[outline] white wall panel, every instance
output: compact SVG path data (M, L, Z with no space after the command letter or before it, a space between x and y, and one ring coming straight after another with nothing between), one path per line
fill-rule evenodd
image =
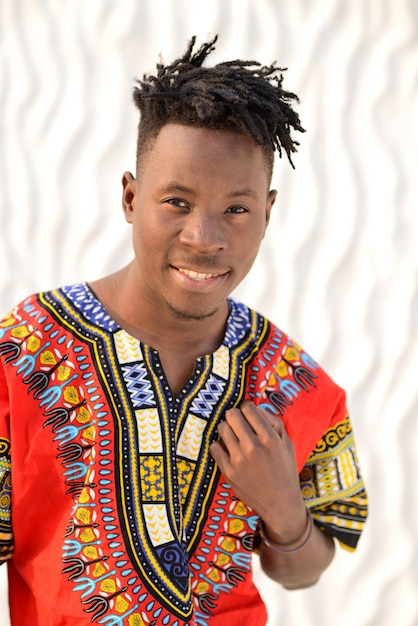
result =
M1 314L30 292L82 280L90 280L120 267L130 258L130 233L120 210L120 181L123 170L134 168L136 113L130 96L134 77L152 69L160 51L167 62L183 51L190 36L196 32L200 42L218 31L220 38L213 62L239 56L288 66L284 86L301 95L300 115L308 132L301 139L294 172L284 159L277 162L274 183L279 193L270 227L252 274L238 290L237 295L269 316L317 358L349 394L351 412L371 503L370 518L356 555L341 553L314 589L287 593L257 573L270 610L269 626L418 626L418 510L415 478L418 474L418 214L418 4L413 0L214 0L204 3L187 0L71 0L0 0L0 294ZM5 575L1 574L0 625L8 624Z

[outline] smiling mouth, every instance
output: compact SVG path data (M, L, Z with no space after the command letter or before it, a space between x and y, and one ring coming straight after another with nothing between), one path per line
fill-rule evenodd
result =
M200 281L207 280L215 278L217 278L223 275L223 274L201 273L196 271L182 268L176 268L179 272L186 275L194 280Z

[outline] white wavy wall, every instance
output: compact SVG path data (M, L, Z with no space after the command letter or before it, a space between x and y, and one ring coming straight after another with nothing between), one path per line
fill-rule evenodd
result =
M284 85L301 95L300 115L308 131L302 138L294 173L285 160L277 162L274 185L280 192L274 216L255 268L237 294L269 316L310 351L348 392L359 450L371 500L371 516L356 555L339 553L332 567L313 590L285 592L259 575L261 587L270 607L270 626L418 626L418 508L417 503L418 401L418 3L414 0L214 0L204 3L187 0L71 0L0 0L0 202L0 293L2 314L29 292L96 277L116 269L130 258L130 233L120 211L120 180L123 169L134 169L136 115L130 95L134 77L152 69L160 51L167 62L182 52L194 32L201 42L214 33L221 34L214 61L240 57L277 62L288 69ZM8 625L5 571L2 567L0 625Z

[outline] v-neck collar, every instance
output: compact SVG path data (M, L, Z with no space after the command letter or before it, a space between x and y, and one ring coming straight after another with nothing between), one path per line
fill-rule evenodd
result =
M161 601L183 617L189 614L192 600L187 562L199 545L202 531L218 485L219 471L210 454L210 444L217 439L217 424L225 417L225 411L240 404L244 397L247 367L266 333L265 321L254 312L230 299L229 312L223 342L215 352L198 359L193 375L177 398L172 394L163 373L157 351L134 338L116 323L86 284L79 284L52 292L53 308L65 310L61 318L76 323L77 333L89 343L101 389L105 392L112 415L112 431L101 421L107 437L98 440L98 472L106 472L106 480L114 481L118 515L125 548L134 567L160 597ZM174 575L173 563L179 564Z

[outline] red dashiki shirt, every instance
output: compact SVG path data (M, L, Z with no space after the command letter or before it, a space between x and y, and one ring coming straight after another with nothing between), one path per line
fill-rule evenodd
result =
M85 624L178 626L189 624L204 626L265 625L267 612L251 577L251 558L258 539L258 516L238 498L220 473L208 450L217 435L217 425L227 410L248 399L282 417L295 446L303 496L317 524L349 549L354 549L366 518L367 504L343 392L301 348L261 315L232 300L224 340L215 353L197 359L194 373L177 396L170 391L157 351L133 338L115 323L85 283L29 297L0 322L0 561L8 560L11 624L38 626L79 626Z

